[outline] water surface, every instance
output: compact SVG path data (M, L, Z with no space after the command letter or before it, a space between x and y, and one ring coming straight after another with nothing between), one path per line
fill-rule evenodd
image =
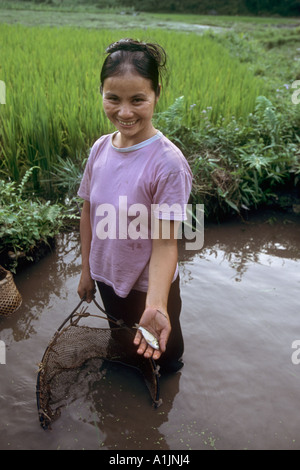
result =
M77 233L67 234L58 238L56 249L37 264L25 269L14 278L23 298L23 305L11 318L0 318L0 339L6 343L6 365L0 365L0 449L117 449L185 450L242 449L300 449L300 417L298 411L300 392L300 365L292 364L292 343L300 337L300 275L300 220L293 214L277 215L243 223L238 221L206 226L204 248L198 252L185 250L184 243L180 244L180 270L183 305L182 324L185 340L184 368L176 375L161 378L162 406L155 410L151 406L148 393L142 380L134 371L120 366L103 364L100 371L87 379L81 371L72 387L73 397L49 432L41 429L38 419L35 394L36 373L45 348L58 327L78 303L76 292L80 274L80 252Z

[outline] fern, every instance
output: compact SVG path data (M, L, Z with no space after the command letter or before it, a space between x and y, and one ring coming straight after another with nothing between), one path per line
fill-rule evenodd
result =
M163 133L170 136L180 129L183 125L184 115L185 115L184 110L185 103L184 96L179 96L181 97L176 98L175 102L164 111L160 113L156 113L154 116L154 121L156 126L160 128Z
M279 113L276 113L275 108L270 100L263 96L259 96L256 101L255 112L259 122L261 128L267 135L270 139L271 145L275 145L278 141L280 124L280 117Z
M26 171L21 181L18 186L18 192L19 196L22 196L24 192L24 190L29 179L35 169L41 169L37 166L33 166Z
M269 108L274 109L272 102L264 96L258 96L256 100L255 111L258 116L259 116L262 120L266 109Z

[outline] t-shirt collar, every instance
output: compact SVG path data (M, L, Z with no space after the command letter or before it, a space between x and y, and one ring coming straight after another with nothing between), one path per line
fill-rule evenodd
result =
M116 135L118 131L117 131L112 134L111 135L111 145L113 148L115 150L122 153L126 152L130 152L143 148L148 145L161 138L163 134L159 131L153 136L150 138L146 140L132 146L124 148L119 148L114 146L113 143L113 139L115 135Z

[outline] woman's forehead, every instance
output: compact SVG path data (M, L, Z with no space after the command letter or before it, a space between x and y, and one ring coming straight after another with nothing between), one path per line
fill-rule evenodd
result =
M129 94L133 92L136 94L140 93L145 94L153 93L151 82L150 80L143 77L137 73L132 73L131 71L127 71L127 72L109 77L105 79L103 86L103 93L124 93Z

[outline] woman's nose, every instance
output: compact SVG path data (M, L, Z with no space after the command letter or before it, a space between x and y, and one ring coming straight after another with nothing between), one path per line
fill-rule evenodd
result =
M124 119L129 118L133 116L133 112L131 106L127 104L123 104L125 105L121 105L119 111L119 117Z

